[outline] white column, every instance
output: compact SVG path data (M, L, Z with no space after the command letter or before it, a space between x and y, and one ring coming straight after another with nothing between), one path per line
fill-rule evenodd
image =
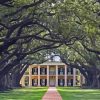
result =
M47 66L47 86L49 86L49 66Z
M32 69L30 65L29 67L29 85L31 88L32 84Z
M58 86L58 65L56 65L56 86Z
M38 86L40 86L40 66L38 66Z
M76 70L77 69L73 68L73 86L76 86Z
M65 78L64 76L65 80L64 78L65 81L64 86L67 86L67 65L65 65Z

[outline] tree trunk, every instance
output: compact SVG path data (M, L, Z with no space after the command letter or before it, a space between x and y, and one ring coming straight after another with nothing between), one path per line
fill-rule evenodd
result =
M11 83L11 78L9 74L6 75L0 79L0 90L4 90L11 89L12 88Z

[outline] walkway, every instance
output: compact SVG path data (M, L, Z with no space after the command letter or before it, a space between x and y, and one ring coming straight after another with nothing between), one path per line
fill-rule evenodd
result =
M56 88L57 87L49 87L48 91L46 92L42 99L43 100L62 100L62 99Z

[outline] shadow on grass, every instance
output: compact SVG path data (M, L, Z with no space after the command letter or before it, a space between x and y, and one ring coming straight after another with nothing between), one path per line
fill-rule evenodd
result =
M61 95L63 99L64 100L100 100L100 90L98 89L82 89L75 87L58 87L58 90Z
M35 87L31 88L27 88L19 89L15 89L13 90L0 93L0 100L41 100L42 97L47 90L47 87L43 87L37 88L39 87Z

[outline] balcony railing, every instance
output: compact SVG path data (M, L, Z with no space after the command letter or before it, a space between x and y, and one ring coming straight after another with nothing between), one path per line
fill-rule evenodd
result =
M74 75L70 72L68 72L68 75Z
M46 72L41 72L41 75L46 75Z
M36 72L32 73L32 75L39 75L37 74L39 73Z
M59 75L64 75L64 72L60 72Z
M56 72L54 71L50 71L49 74L52 75L56 75Z

